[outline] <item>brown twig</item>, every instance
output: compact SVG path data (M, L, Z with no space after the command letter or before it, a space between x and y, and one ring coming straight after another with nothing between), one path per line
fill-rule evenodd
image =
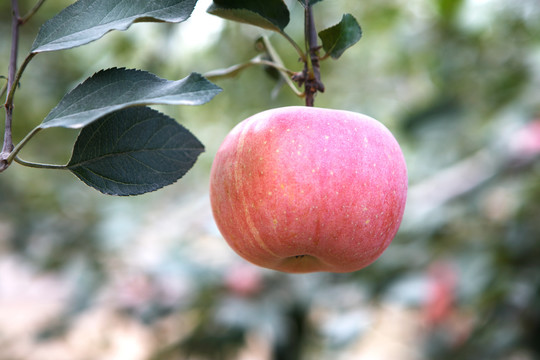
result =
M46 0L39 0L36 4L26 15L21 18L20 19L20 24L23 25L36 13Z
M19 38L19 28L21 24L21 21L19 13L18 0L12 0L12 29L11 52L8 72L7 95L6 103L4 105L6 113L4 135L4 140L2 150L0 154L0 172L5 170L9 166L8 157L13 149L12 132L13 102L13 92L16 85L15 81L17 69L17 58Z
M317 35L312 8L308 0L305 0L305 36L307 51L306 59L304 59L304 70L294 75L292 79L297 82L300 86L304 86L305 92L305 102L306 106L314 106L314 97L317 92L324 92L324 85L321 80L319 60L319 53L320 47L317 43Z

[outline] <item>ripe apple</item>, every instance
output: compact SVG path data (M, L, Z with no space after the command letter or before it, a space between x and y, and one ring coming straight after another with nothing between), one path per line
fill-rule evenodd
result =
M284 107L261 112L239 123L227 136L216 154L210 177L210 196L214 218L220 231L233 250L247 260L259 266L286 272L303 273L320 271L335 272L350 272L358 270L374 262L389 245L397 232L404 212L408 182L405 160L399 145L389 130L373 118L355 112L308 107Z

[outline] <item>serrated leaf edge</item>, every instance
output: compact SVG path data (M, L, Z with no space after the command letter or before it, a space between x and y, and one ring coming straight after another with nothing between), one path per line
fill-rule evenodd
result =
M106 180L112 183L120 184L126 187L137 187L142 185L140 184L132 184L113 179L98 173L89 168L84 166L85 163L90 163L96 159L82 161L75 164L72 163L73 157L73 151L69 162L65 165L65 169L69 170L73 174L81 181L90 187L91 187L105 195L122 196L136 196L156 191L162 188L173 184L179 181L185 174L177 178L173 181L163 185L154 183L144 184L151 189L147 191L141 191L117 193L113 191L104 191L104 188L100 188L99 185L87 178L80 175L76 169L80 168L90 172L98 177ZM205 152L205 147L201 142L201 148L193 148L190 150L198 150L195 160L196 161L201 154ZM157 114L164 116L174 121L172 118L154 109L148 108ZM99 120L104 118L113 114L109 113L97 119ZM99 158L102 159L113 155L112 153ZM187 128L182 127L187 131L193 135ZM122 153L114 153L115 156ZM148 165L143 163L144 166L148 167ZM133 160L135 160L139 162L138 158ZM149 151L148 149L143 151ZM117 111L124 110L121 109ZM78 142L79 137L77 139Z
M342 55L344 51L352 46L358 42L361 38L363 34L362 28L361 27L356 19L352 14L343 14L341 21L336 24L320 31L318 35L322 40L321 33L325 32L335 28L342 27L346 16L349 16L353 19L360 30L360 35L357 40L352 43L344 49L343 50L338 56L334 56L332 53L333 51L336 47L342 37L342 33L340 31L340 34L332 47L326 51L326 55L327 54L333 58L337 59L338 58Z
M54 112L62 103L65 98L70 96L75 91L83 84L90 81L95 80L96 77L101 76L105 73L111 71L122 71L136 73L142 73L154 77L157 81L178 82L185 82L193 77L197 77L196 81L203 81L214 86L212 89L199 90L190 92L185 94L202 94L213 95L212 98L222 91L222 89L205 78L201 73L193 72L184 78L179 80L168 80L146 71L138 69L133 69L122 67L111 67L113 68L103 69L98 71L75 86L72 90L65 94L61 101L52 109L39 126L42 129L57 127L76 129L84 127L111 113L119 110L125 108L137 106L143 106L155 104L169 104L168 102L159 101L153 102L154 98L145 99L148 100L138 103L136 102L132 104L119 104L115 106L106 106L89 110L88 112L110 107L111 110L99 117L83 125L77 126L69 126L55 125L61 118L47 120L50 114ZM172 102L171 104L184 105L201 105L209 101L203 102L190 102L186 101L180 102Z
M91 37L86 41L72 46L68 46L57 49L50 49L51 44L58 44L63 42L61 40L73 35L71 34L39 46L35 47L37 41L44 26L56 19L56 17L65 12L70 8L76 6L76 2L68 6L62 10L52 18L48 20L40 27L38 34L32 45L30 50L32 54L35 54L43 52L56 51L65 50L85 45L91 42L99 40L111 31L125 31L135 23L140 22L147 22L151 21L160 22L177 23L185 21L190 17L193 11L196 1L190 12L186 17L179 17L174 19L170 19L143 15L135 15L124 19L127 23L123 26L113 27L96 37ZM107 25L106 24L99 24L101 25Z

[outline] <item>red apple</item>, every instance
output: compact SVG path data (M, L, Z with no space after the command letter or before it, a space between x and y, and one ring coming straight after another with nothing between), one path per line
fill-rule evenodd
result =
M359 113L310 107L284 107L261 112L241 122L228 134L216 155L211 172L210 195L214 218L223 237L240 256L259 266L286 272L302 273L319 271L336 272L350 272L358 270L374 262L389 245L399 229L405 206L407 189L407 170L403 154L395 138L380 122Z

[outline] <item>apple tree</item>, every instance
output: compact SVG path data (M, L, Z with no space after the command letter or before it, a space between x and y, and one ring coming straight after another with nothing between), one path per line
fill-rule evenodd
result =
M317 25L329 29L317 32L319 43L311 49L305 33L305 1L287 0L288 13L274 1L215 1L202 21L204 31L210 30L206 19L229 19L205 49L189 52L176 42L178 32L193 41L188 26L198 19L183 19L195 2L179 2L176 15L147 7L164 1L111 1L119 12L97 0L79 17L69 14L47 28L45 22L76 1L8 0L0 2L0 87L10 130L5 127L0 180L0 325L1 359L26 358L19 351L31 339L35 358L59 358L43 354L66 339L72 340L69 358L106 358L119 332L121 345L133 338L132 328L149 335L157 342L133 341L129 350L147 345L147 360L183 357L236 359L239 351L257 349L257 357L284 360L370 357L380 353L382 358L484 359L538 359L540 276L538 265L540 229L539 105L538 94L540 71L538 52L540 4L536 1L476 1L452 0L408 2L369 0L311 1ZM290 275L251 266L229 252L211 221L206 185L197 172L207 171L219 132L227 133L239 120L268 108L305 102L309 98L321 106L359 111L378 117L395 132L406 155L410 181L406 213L397 238L380 259L361 271L345 274ZM20 317L20 307L10 316L6 295L37 294L36 304L66 293L65 282L72 291L62 298L62 307L49 322L26 332L25 339L4 337ZM80 328L80 319L97 313L113 315L96 333L103 335L95 342ZM73 180L78 178L108 194L122 195L150 191L174 182L198 160L177 185L130 199L106 196ZM59 42L47 45L41 33L53 38L70 29L83 31L72 39L74 48L60 49ZM91 37L105 35L92 43L76 45L78 35ZM366 31L360 46L349 48L361 35L355 17ZM19 267L33 270L34 277L14 272ZM40 306L27 306L24 313L26 320ZM187 106L203 100L212 100L201 106ZM207 93L191 92L202 86ZM194 184L205 187L200 195ZM107 29L105 19L116 24Z

